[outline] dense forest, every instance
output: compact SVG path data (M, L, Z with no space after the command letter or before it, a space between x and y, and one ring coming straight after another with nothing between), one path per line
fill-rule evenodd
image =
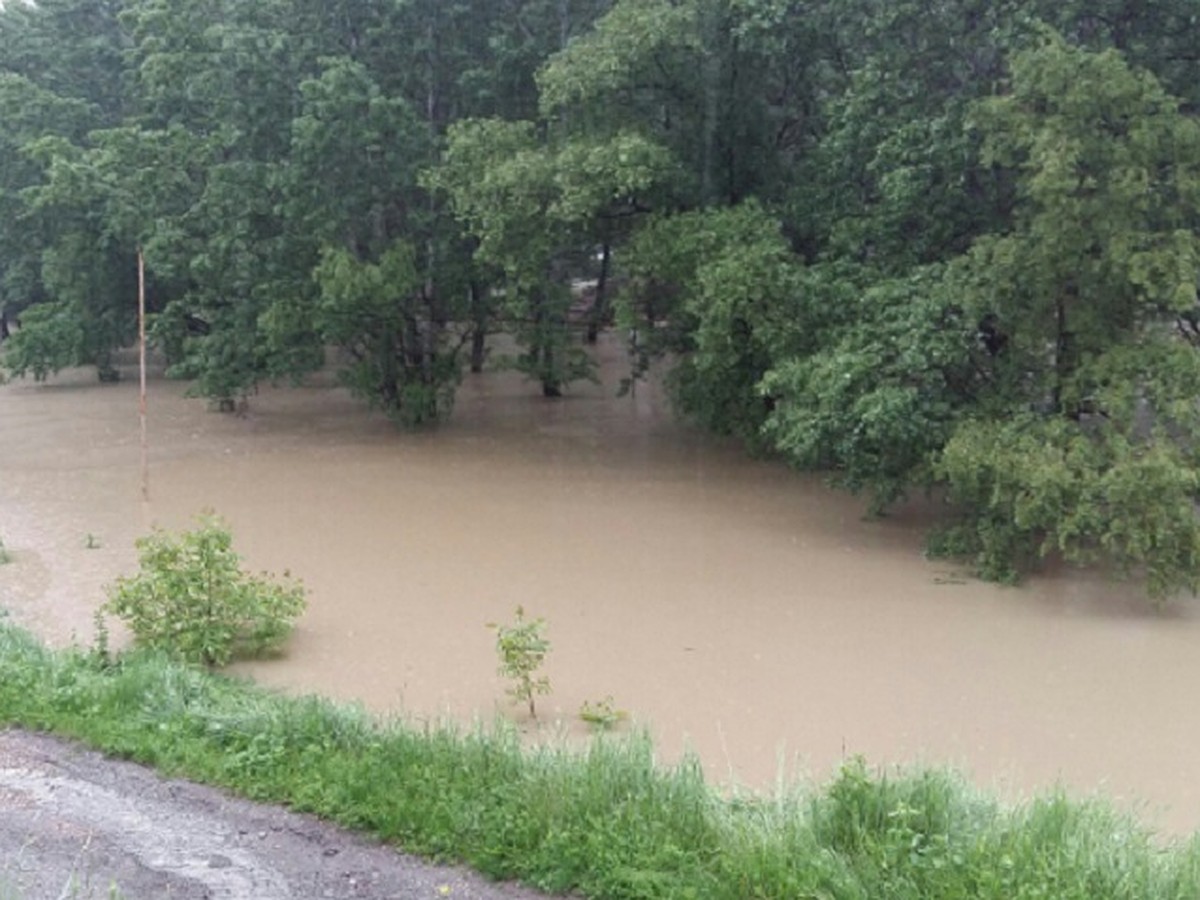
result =
M489 335L508 333L532 388L552 398L593 373L586 343L609 326L631 341L634 378L663 358L679 410L709 428L867 494L879 512L913 490L934 489L948 508L931 550L972 558L985 576L1009 579L1051 553L1077 563L1103 559L1162 597L1200 583L1200 307L1200 8L1190 0L261 0L8 0L0 11L0 329L8 374L41 378L65 366L93 364L113 378L112 352L134 338L138 253L145 259L153 339L176 374L218 405L232 406L260 381L303 377L333 357L348 388L407 427L448 416L463 370L483 366Z

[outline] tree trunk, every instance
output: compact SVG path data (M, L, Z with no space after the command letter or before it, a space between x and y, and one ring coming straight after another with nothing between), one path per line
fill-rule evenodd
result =
M470 293L470 313L473 325L470 356L470 371L475 374L482 373L486 355L487 319L487 311L482 299L482 292L478 284L472 282L469 289Z
M1054 414L1061 414L1065 412L1062 408L1063 389L1073 369L1071 340L1072 336L1068 329L1067 298L1076 294L1074 285L1069 285L1064 294L1060 294L1055 300L1056 338L1055 342L1053 399Z
M610 266L611 246L607 238L603 245L601 265L597 281L596 291L587 326L586 338L587 344L596 344L598 337L598 332L605 322L608 315L607 283Z
M543 396L549 398L557 398L562 396L562 382L555 370L554 348L547 341L538 349L538 367L542 373L541 382Z
M533 371L540 380L543 396L549 398L556 398L561 396L562 381L556 369L554 352L555 348L550 316L545 307L547 301L543 291L538 291L533 318L534 325L533 338L530 348L530 358L533 364Z

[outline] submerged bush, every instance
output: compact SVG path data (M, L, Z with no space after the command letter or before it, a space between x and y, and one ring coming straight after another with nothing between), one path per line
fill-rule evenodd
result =
M542 665L550 647L550 641L544 637L545 621L541 618L526 620L523 606L517 606L513 625L489 624L497 633L496 648L500 663L498 672L512 682L507 692L514 702L527 704L531 718L537 718L535 696L549 694L551 690L549 678L535 674Z
M198 527L175 536L159 530L137 541L141 569L137 575L119 579L111 588L104 609L126 622L139 645L159 650L186 661L221 667L237 656L252 656L278 650L306 605L304 587L284 573L285 580L278 584L269 574L253 575L240 569L241 558L232 550L232 535L226 523L212 514L198 518Z

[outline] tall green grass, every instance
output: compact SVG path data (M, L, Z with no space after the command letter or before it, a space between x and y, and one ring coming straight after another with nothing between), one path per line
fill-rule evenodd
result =
M1079 802L1054 793L1017 808L1003 808L948 771L931 770L881 775L854 759L824 788L761 795L722 795L708 786L694 760L667 769L656 764L647 738L599 738L585 751L523 748L516 734L501 725L471 730L377 721L359 710L315 698L288 698L149 655L129 655L110 665L85 651L50 652L21 631L0 623L0 720L74 737L111 754L151 763L170 773L221 784L253 798L288 803L437 859L462 861L493 877L519 879L546 890L599 898L789 898L916 898L1097 899L1110 898L1200 898L1200 840L1161 845L1133 820L1098 801Z

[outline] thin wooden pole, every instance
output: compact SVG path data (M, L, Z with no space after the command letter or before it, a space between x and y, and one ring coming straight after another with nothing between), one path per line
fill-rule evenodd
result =
M145 282L144 257L140 247L137 254L138 270L138 326L139 348L139 402L141 482L142 500L149 501L148 471L146 371L145 296Z

